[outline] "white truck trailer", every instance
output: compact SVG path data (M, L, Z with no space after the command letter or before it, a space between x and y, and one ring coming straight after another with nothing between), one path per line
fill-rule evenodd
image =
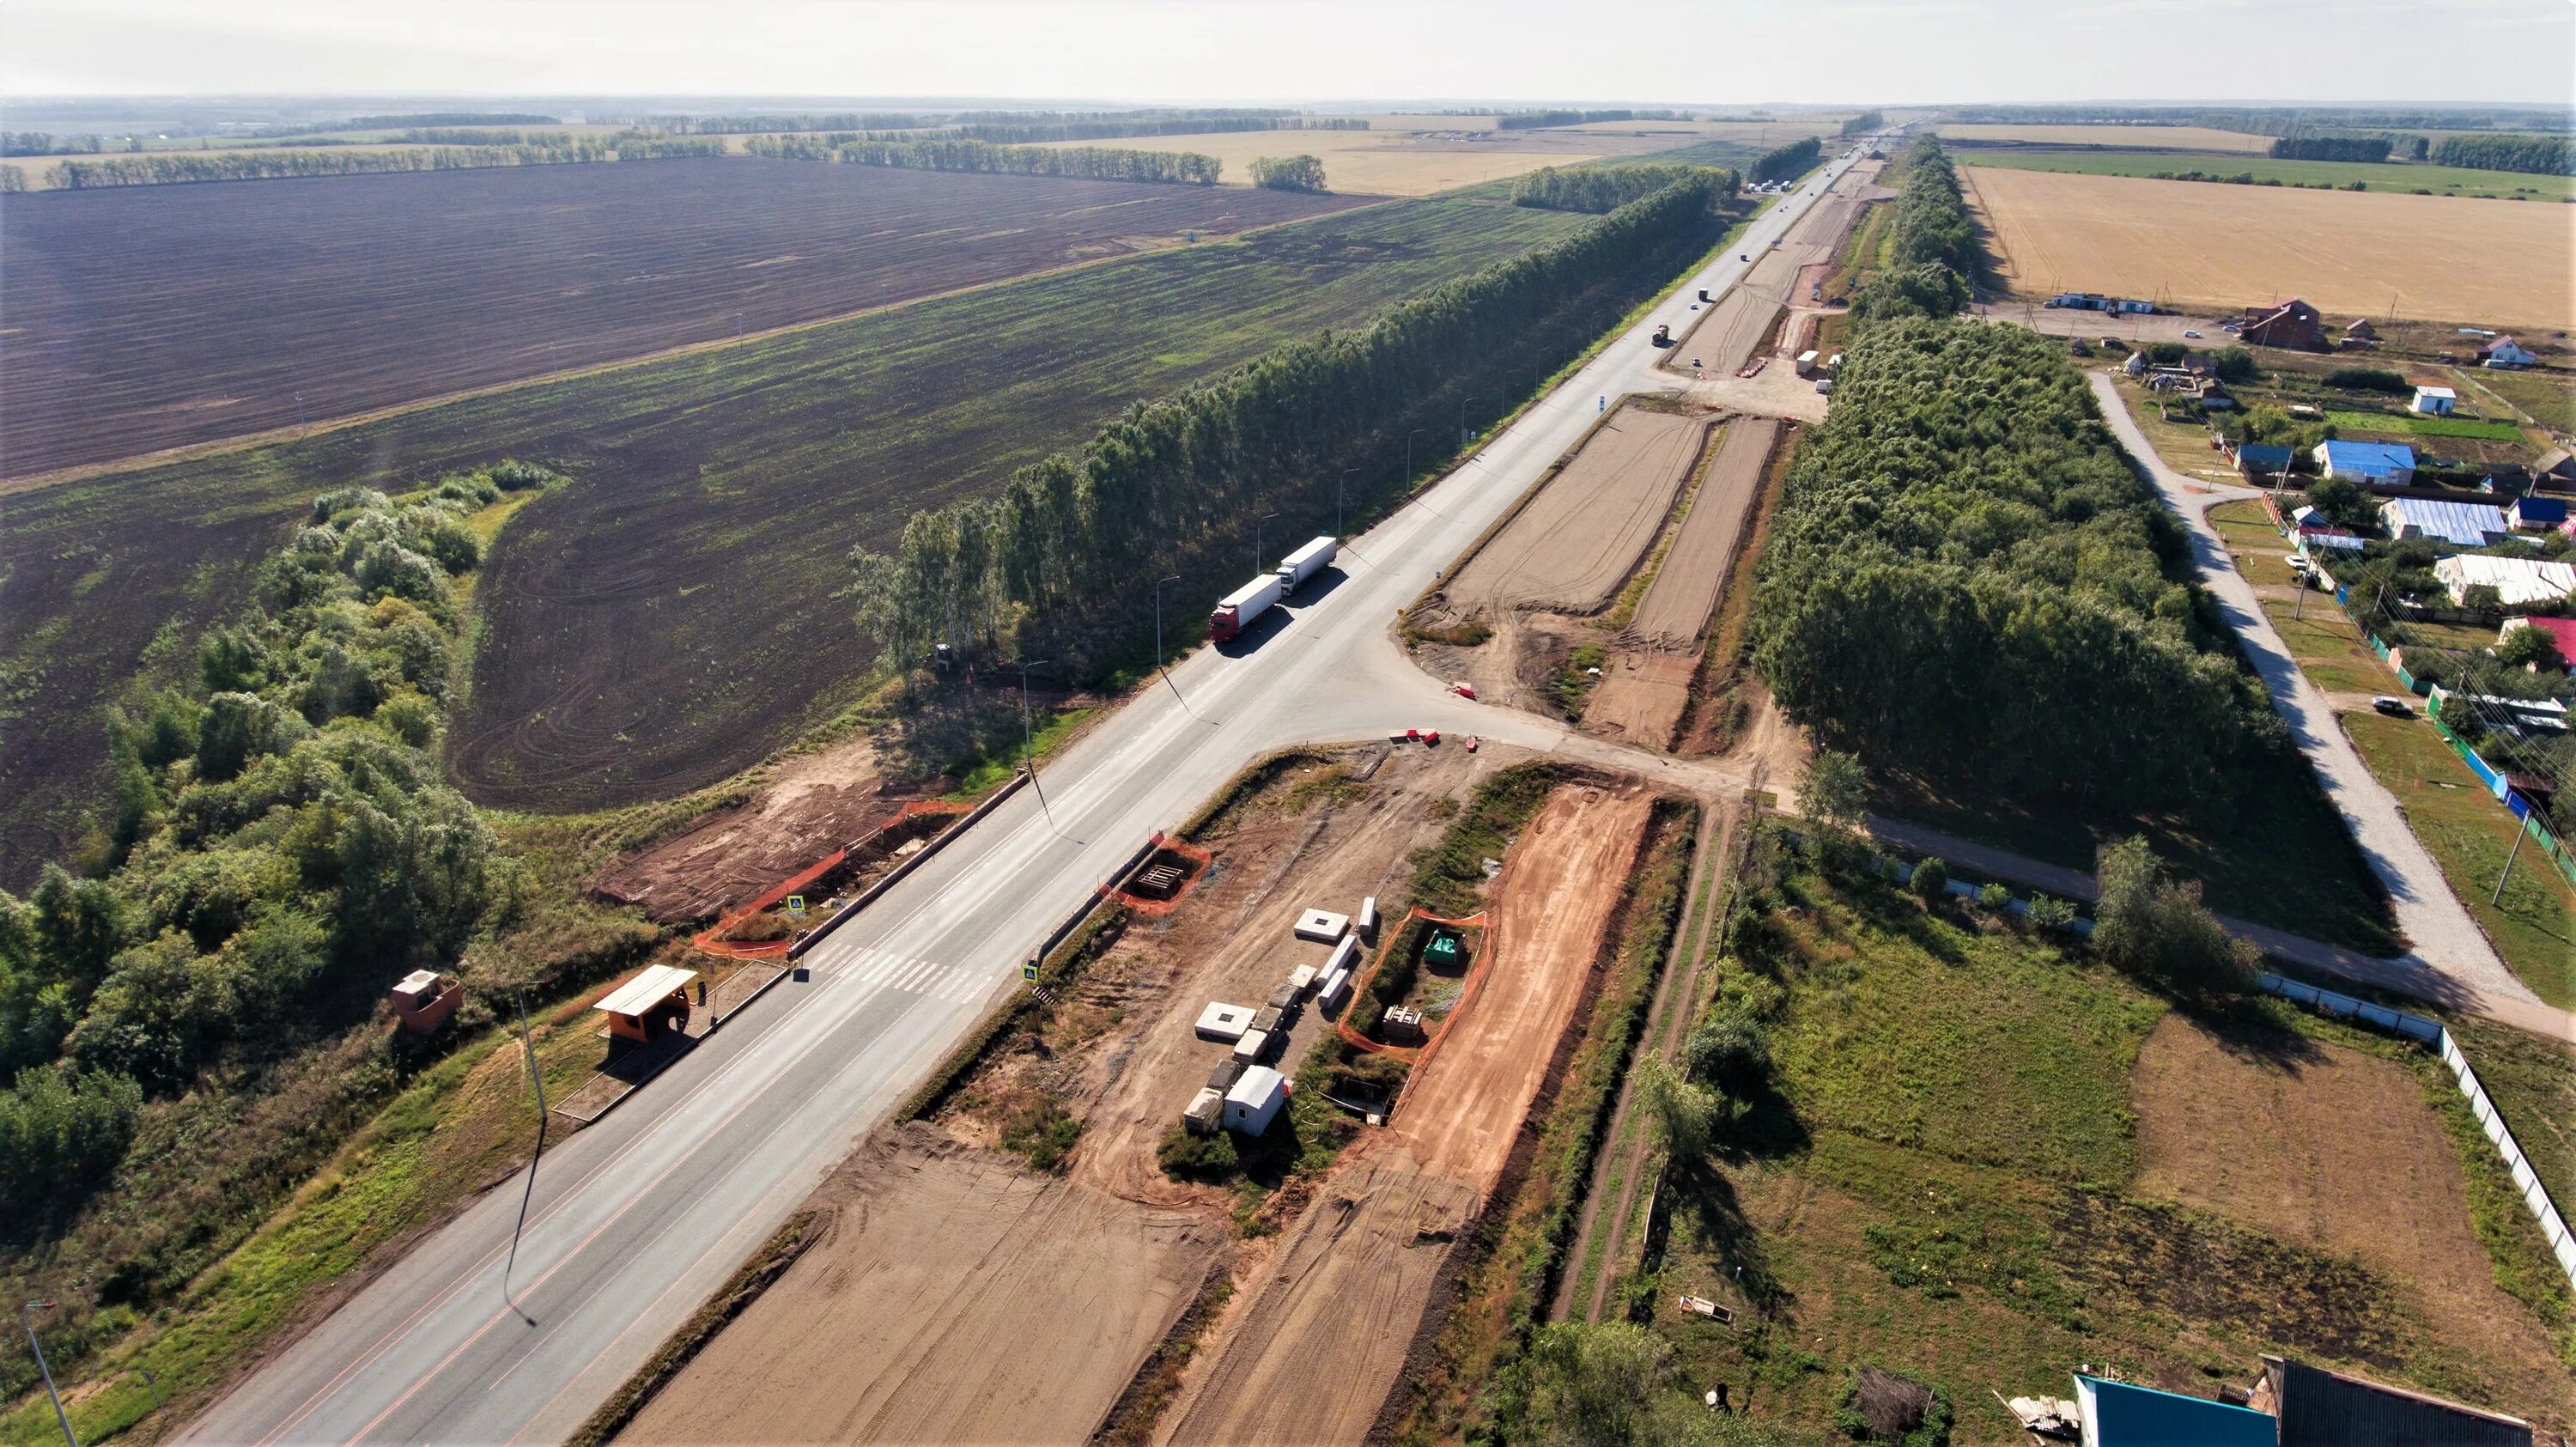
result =
M1283 594L1280 576L1274 572L1260 576L1221 599L1210 615L1211 638L1220 644L1234 639L1259 616L1280 601Z
M1337 539L1330 536L1319 536L1287 556L1275 571L1284 594L1292 593L1315 574L1332 563L1337 555Z

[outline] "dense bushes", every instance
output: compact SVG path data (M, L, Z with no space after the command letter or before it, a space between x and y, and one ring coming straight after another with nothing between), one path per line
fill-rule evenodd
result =
M1846 138L1862 135L1883 128L1886 122L1883 112L1877 109L1871 109L1847 120L1840 126L1839 135Z
M845 163L933 170L1057 176L1090 179L1206 185L1217 184L1222 164L1215 158L1192 152L1167 152L1090 147L999 146L969 139L933 139L910 141L863 139L840 146L835 153Z
M1300 154L1286 157L1258 157L1253 161L1251 171L1253 184L1259 188L1315 193L1326 191L1325 171L1320 159L1312 155Z
M1856 321L1875 322L1911 316L1944 317L1956 314L1970 301L1970 285L1979 268L1978 246L1955 169L1936 141L1927 135L1918 139L1905 154L1899 197L1895 200L1890 263L1858 291L1851 310Z
M892 657L917 666L936 642L988 642L1006 653L1051 657L1082 675L1151 628L1150 578L1178 573L1177 596L1213 597L1240 580L1254 519L1269 510L1288 514L1273 538L1332 519L1340 469L1369 463L1372 479L1349 489L1351 511L1361 515L1390 485L1408 428L1457 424L1458 401L1470 392L1489 399L1532 385L1713 243L1721 194L1705 179L1673 184L1568 236L1393 307L1366 328L1282 346L1210 383L1132 408L1080 449L1053 455L1016 473L1000 495L914 516L893 552L853 554L860 629Z
M2431 159L2437 164L2467 168L2549 175L2576 175L2576 139L2565 135L2508 134L2460 135L2445 136L2431 151Z
M1599 214L1610 212L1675 183L1705 177L1720 194L1733 193L1741 183L1735 172L1694 166L1645 164L1628 166L1545 167L1520 177L1513 187L1512 199L1515 206Z
M2343 162L2382 163L2387 162L2393 143L2389 137L2338 137L2302 135L2280 137L2272 141L2268 153L2272 158Z
M227 152L134 154L93 161L63 161L47 170L48 184L63 189L481 168L507 166L669 159L723 154L723 141L627 131L613 138L549 137L527 144L474 143L399 150L339 151L299 147Z
M1817 164L1822 152L1822 142L1813 136L1772 149L1756 160L1749 171L1750 179L1756 182L1784 181L1799 176Z
M2403 396L2412 394L2413 385L2403 373L2391 370L2361 367L2345 367L2328 371L2323 380L2325 386L2344 390L2376 392Z
M1828 420L1809 436L1785 482L1775 530L1759 571L1754 657L1790 717L1872 762L2028 792L2086 791L2121 808L2230 798L2234 782L2280 743L2281 725L2198 618L2172 520L2154 503L2101 424L2089 391L2052 340L2004 326L1911 320L1867 325L1849 346Z
M0 892L0 1065L17 1083L0 1101L0 1217L75 1208L83 1190L116 1164L142 1099L183 1093L218 1059L272 1060L364 1010L400 970L452 964L501 898L493 838L471 805L444 784L430 749L443 721L459 618L448 579L475 566L480 549L463 517L544 471L516 466L450 482L408 506L362 488L330 493L260 574L258 607L201 639L195 685L142 697L115 722L114 869L104 878L78 878L52 865L24 903Z

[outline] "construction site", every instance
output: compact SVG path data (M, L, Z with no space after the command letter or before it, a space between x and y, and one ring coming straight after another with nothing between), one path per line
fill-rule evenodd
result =
M1477 905L1454 932L1420 924L1418 855L1484 848L1488 784L1527 757L1496 745L1471 753L1454 741L1301 751L1261 764L1147 857L1050 960L1049 973L887 1127L869 1136L801 1209L793 1262L649 1396L619 1436L631 1442L1000 1440L1357 1441L1382 1411L1465 1231L1487 1208L1599 966L1656 797L1643 784L1543 765L1497 859L1479 854L1460 865ZM1378 997L1398 967L1410 981L1396 1005Z

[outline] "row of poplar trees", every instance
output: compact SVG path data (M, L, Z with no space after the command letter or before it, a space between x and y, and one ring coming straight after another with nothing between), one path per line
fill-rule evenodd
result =
M999 495L915 515L892 552L853 552L860 629L901 666L919 666L936 642L1023 657L1051 656L1076 677L1099 673L1151 635L1156 578L1179 575L1166 597L1192 616L1254 572L1255 518L1281 513L1262 536L1282 542L1331 528L1345 468L1363 469L1348 481L1346 518L1364 518L1410 485L1401 462L1411 430L1445 438L1464 398L1517 395L1560 366L1717 240L1733 177L1716 172L1676 182L1569 235L1392 308L1367 327L1284 345L1210 383L1132 407L1083 446L1020 470Z

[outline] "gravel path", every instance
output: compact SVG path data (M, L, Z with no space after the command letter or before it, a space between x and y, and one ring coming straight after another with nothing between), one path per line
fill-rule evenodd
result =
M2325 694L2300 670L2259 603L2256 591L2229 562L2225 547L2203 513L2209 498L2259 497L2255 489L2189 482L2158 458L2104 373L2089 377L2113 434L2146 472L2189 530L2198 580L2214 597L2330 799L2360 844L2373 871L2390 892L2400 928L2415 947L2407 959L2431 967L2476 997L2538 1005L2537 997L2509 972L2412 831L2394 797L2370 774L2337 723Z

